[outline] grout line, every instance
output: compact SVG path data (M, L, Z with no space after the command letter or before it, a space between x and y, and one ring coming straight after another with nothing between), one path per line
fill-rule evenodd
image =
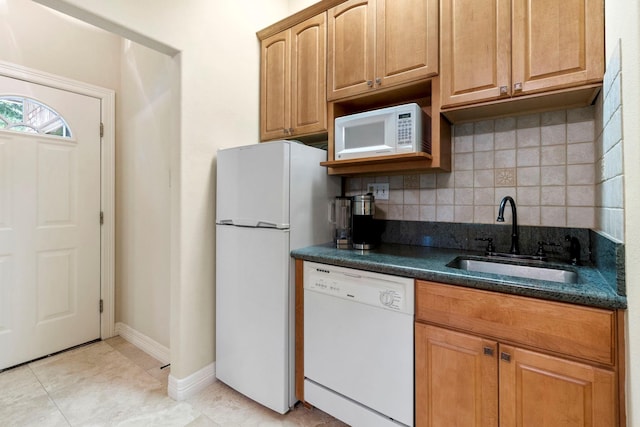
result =
M61 409L56 401L51 395L44 385L41 380L36 373L28 363L27 365L28 369L29 369L40 385L47 396L49 400L55 407L61 416L62 416L69 426L71 426L71 424L64 413Z

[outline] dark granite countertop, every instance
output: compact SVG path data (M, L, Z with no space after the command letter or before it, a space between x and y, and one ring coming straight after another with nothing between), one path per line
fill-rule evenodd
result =
M336 249L333 245L327 244L298 249L291 252L293 257L309 261L382 273L486 290L603 308L626 308L626 297L619 295L600 273L598 269L590 265L572 266L567 264L547 263L550 265L578 272L578 283L570 284L467 271L447 266L449 262L459 256L483 256L480 252L397 244L383 244L375 250L367 251Z

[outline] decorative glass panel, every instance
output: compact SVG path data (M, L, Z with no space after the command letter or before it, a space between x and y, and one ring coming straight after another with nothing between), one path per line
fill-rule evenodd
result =
M0 129L29 133L36 133L71 138L71 132L65 120L56 112L50 108L32 99L12 96L2 96L0 99Z

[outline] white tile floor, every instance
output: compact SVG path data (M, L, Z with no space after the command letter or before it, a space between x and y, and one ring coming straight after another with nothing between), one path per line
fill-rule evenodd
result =
M194 397L180 402L175 401L167 396L168 369L160 369L161 363L121 338L116 337L111 339L79 348L0 373L0 423L3 427L48 426L215 426L321 426L340 427L345 425L320 411L299 406L285 415L280 415L261 406L219 382L214 383Z

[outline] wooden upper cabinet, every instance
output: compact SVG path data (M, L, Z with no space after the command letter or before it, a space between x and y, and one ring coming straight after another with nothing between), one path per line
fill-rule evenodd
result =
M328 11L328 72L327 76L328 100L340 99L429 77L438 73L438 0L349 0Z
M290 31L286 31L270 37L261 42L261 78L260 97L261 101L260 110L260 120L261 140L267 140L277 138L282 138L286 136L286 130L290 128L291 101L290 92Z
M463 105L602 82L604 70L604 9L603 0L441 0L441 35L442 87L443 107Z
M378 86L386 87L428 77L438 73L438 47L439 43L438 8L438 0L378 0L376 14L376 68L375 77L382 79L379 83L375 81Z
M282 32L261 41L261 140L279 139L325 132L327 120L326 91L326 14L322 13Z
M511 35L510 30L511 0L441 0L441 93L443 105L464 104L487 99L495 99L501 96L500 91L508 91L511 69Z
M515 347L500 345L500 365L499 369L500 421L500 426L517 426L528 425L540 427L554 427L617 426L617 417L616 381L614 372L575 362Z
M326 86L326 14L323 13L292 28L291 33L292 53L291 51L292 75L291 96L292 102L291 117L294 136L326 131L327 125Z
M552 88L560 88L602 81L604 72L604 7L603 0L514 0L513 20L512 71L513 92L531 93Z
M329 100L345 97L365 92L373 86L374 73L375 37L375 0L350 0L328 11L328 22L327 83Z

